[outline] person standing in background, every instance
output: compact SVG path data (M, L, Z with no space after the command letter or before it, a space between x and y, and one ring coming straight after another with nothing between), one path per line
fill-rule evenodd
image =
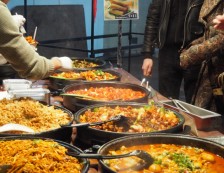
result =
M180 67L179 51L184 48L188 43L197 38L203 34L203 26L198 22L198 18L201 6L202 6L203 0L152 0L152 1L149 7L145 30L144 41L142 52L145 58L144 59L142 67L144 77L145 76L150 76L152 72L153 62L153 55L155 48L159 48L158 60L159 86L159 91L163 96L170 97L175 99L179 99L180 88L181 86L182 80L184 80L184 89L186 102L190 102L192 97L195 86L197 79L197 75L200 69L200 65L196 65L188 69L184 70Z
M20 77L30 79L38 80L47 77L56 70L62 70L60 71L68 70L72 70L72 60L67 57L53 57L52 59L48 59L44 57L39 55L30 45L19 31L18 23L16 23L6 5L10 0L0 0L0 52L2 55L11 65L18 73Z
M224 105L223 94L218 85L217 80L218 75L224 71L224 32L220 30L214 28L213 20L219 15L223 15L224 4L224 0L204 0L204 2L200 13L199 20L203 23L205 27L205 31L204 35L200 38L196 40L191 43L189 48L183 51L180 56L180 62L183 69L185 69L196 64L200 64L203 62L202 68L201 70L197 89L194 96L194 105L213 111L224 114Z

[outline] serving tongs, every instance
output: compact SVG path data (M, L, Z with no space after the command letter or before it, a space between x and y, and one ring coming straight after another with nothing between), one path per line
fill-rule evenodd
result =
M78 153L68 152L67 154L74 157L79 158L97 159L116 159L128 157L135 156L141 159L140 161L135 163L129 167L125 169L137 170L141 170L145 168L148 168L154 161L154 160L150 154L145 151L141 150L134 150L130 152L125 154L117 155L108 155L94 154Z
M179 101L175 99L171 99L175 106L183 111L187 112L188 113L192 113L182 105Z
M153 88L149 85L149 79L145 77L143 77L141 82L140 85L140 86L144 86L150 93L150 96L149 97L153 98L155 95L157 100L158 100L157 94Z
M49 77L57 79L68 80L85 80L85 78L80 76L81 77L68 78L64 77L60 77L51 75L50 77L49 75Z
M99 101L99 99L86 95L75 94L63 93L59 95L64 96L72 96L80 99L95 100ZM123 100L119 98L118 99L110 100L111 101L115 101L113 102L117 101L119 101ZM100 101L109 101L105 99L104 99L100 99Z
M95 100L96 100L96 98L89 96L85 95L73 94L65 93L59 94L62 96L71 96L76 97L82 99Z
M95 126L104 124L108 122L113 122L111 121L116 122L118 122L123 124L127 124L128 120L129 119L125 116L121 115L116 115L118 116L114 116L107 120L103 121L88 123L82 123L67 125L61 125L61 127L84 127Z

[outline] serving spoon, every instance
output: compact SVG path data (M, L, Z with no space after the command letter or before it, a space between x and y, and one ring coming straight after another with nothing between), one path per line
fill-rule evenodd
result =
M141 159L141 161L140 162L136 164L131 166L131 167L125 169L139 170L143 170L141 169L148 168L154 161L154 160L150 154L142 150L134 150L130 152L125 154L117 155L108 155L94 154L78 153L80 154L70 152L66 153L69 155L77 158L81 158L98 159L116 159L128 157L135 156Z
M0 133L10 131L20 131L30 133L34 133L35 131L31 128L24 125L12 123L9 123L2 126L0 126Z
M114 116L107 120L103 121L88 123L82 123L67 125L61 125L61 127L84 127L93 126L105 124L105 123L115 121L113 122L118 122L124 124L122 123L127 124L128 124L128 118L125 116L121 115L117 115L115 116Z

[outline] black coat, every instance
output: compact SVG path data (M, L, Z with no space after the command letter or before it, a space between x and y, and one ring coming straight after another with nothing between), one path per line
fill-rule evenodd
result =
M155 47L161 48L165 45L168 32L168 26L169 22L173 19L170 15L171 7L171 0L152 0L152 2L149 7L145 30L144 44L143 46L142 53L146 55L152 56ZM203 28L204 28L202 24L198 22L199 13L204 0L188 0L188 2L186 8L186 13L183 19L184 23L183 38L180 48L183 48L193 40L199 37L203 34Z

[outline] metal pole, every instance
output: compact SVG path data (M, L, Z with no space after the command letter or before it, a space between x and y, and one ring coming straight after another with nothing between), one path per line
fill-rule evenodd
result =
M122 42L122 20L119 20L118 23L118 40L117 55L117 64L118 68L121 68L122 66L122 54L121 56L122 45L121 40Z
M27 0L24 0L24 16L27 20ZM25 29L27 32L27 22L25 22Z
M95 0L92 0L92 4L91 19L91 52L90 56L91 58L95 58L94 47L94 5L93 1Z
M129 45L128 52L129 50L128 55L128 72L130 72L131 60L131 48L132 34L132 20L130 20L129 25L129 36L128 37L129 41Z

